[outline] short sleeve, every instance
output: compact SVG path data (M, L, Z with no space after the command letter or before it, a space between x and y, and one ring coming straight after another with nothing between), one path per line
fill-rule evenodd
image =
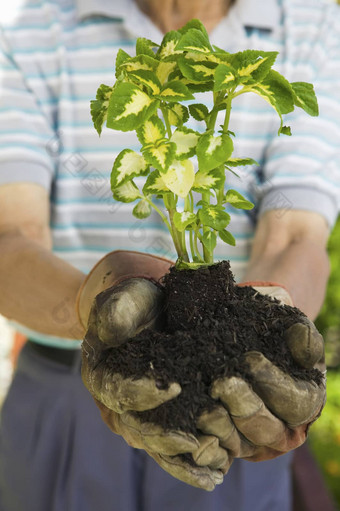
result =
M337 218L340 195L340 8L336 6L325 8L325 3L319 10L322 15L322 24L314 25L313 38L309 31L307 22L304 41L301 41L301 28L299 34L300 42L289 55L289 50L294 44L294 33L292 29L287 52L290 59L286 66L290 71L288 77L289 81L308 81L313 83L319 104L319 117L311 117L299 108L286 116L286 123L292 127L292 137L283 135L273 138L268 145L263 170L263 182L259 188L260 214L269 209L301 209L317 212L324 216L331 227Z
M28 85L25 76L12 53L2 29L0 35L0 185L15 182L30 182L38 184L49 190L55 171L55 167L51 148L56 140L56 136L54 130L40 106L35 95Z

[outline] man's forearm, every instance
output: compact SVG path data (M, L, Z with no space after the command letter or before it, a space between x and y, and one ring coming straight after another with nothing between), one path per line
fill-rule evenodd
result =
M56 336L77 339L82 338L84 332L78 320L75 310L75 302L78 290L85 278L84 274L56 256L40 244L26 237L18 231L0 232L0 314L39 332Z
M326 226L323 231L322 218L314 231L307 227L305 232L294 231L294 218L301 219L301 226L309 218L308 213L295 213L291 212L292 222L285 222L292 227L292 235L279 234L280 222L271 223L268 216L260 226L256 236L248 268L243 281L270 281L278 283L286 287L292 298L294 305L302 310L310 319L314 320L318 313L323 303L329 272L329 262L326 249L326 244L328 232ZM313 226L320 220L312 214Z

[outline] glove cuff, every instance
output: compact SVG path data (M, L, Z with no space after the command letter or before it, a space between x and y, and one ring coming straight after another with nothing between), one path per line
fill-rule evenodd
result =
M289 292L286 287L281 284L275 282L267 281L250 281L248 282L244 282L237 285L241 287L249 286L253 287L256 291L263 295L267 295L280 301L282 305L294 306L292 298Z
M101 292L126 279L139 277L157 281L165 274L174 263L167 259L149 254L133 251L128 251L118 250L106 254L93 268L87 276L79 290L76 301L76 311L80 322L84 328L86 328L88 319L94 298Z

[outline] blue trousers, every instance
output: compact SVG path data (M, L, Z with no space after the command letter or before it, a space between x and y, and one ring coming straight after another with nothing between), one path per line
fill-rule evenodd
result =
M189 486L173 478L164 471L144 452L130 447L118 436L112 433L102 421L99 413L90 395L81 382L80 373L80 360L71 368L45 358L26 345L20 355L16 372L1 414L0 443L0 511L219 511L291 511L290 455L285 455L274 460L257 463L235 460L223 483L212 492L206 492Z

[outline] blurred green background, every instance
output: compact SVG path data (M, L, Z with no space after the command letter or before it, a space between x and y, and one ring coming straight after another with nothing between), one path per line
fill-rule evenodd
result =
M324 305L316 321L316 325L324 337L326 349L327 377L327 402L322 414L310 430L309 444L314 456L318 462L325 479L326 483L338 505L340 510L340 263L340 219L339 219L330 238L328 249L331 263L331 271Z

